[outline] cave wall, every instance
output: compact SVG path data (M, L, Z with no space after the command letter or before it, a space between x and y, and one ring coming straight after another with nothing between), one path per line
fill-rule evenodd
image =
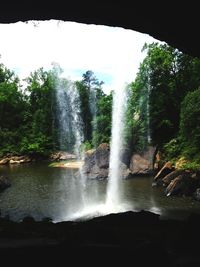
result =
M166 42L184 52L194 56L200 56L200 40L198 36L199 28L199 14L198 1L158 1L150 0L152 1L116 0L70 0L72 1L62 0L53 1L49 0L12 0L8 1L2 0L0 8L0 23L11 23L19 21L36 20L46 20L53 19L91 24L97 24L122 27L149 34L155 38Z

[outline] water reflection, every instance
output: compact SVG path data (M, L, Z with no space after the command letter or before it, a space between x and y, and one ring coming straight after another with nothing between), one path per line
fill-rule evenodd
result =
M81 205L81 195L79 191L79 180L76 171L62 168L54 168L48 167L48 164L32 164L9 166L1 166L0 170L1 174L8 175L11 179L12 186L0 194L0 204L1 216L9 215L12 220L18 221L22 220L25 216L32 216L37 220L41 220L45 217L50 217L55 221L84 219L85 218L129 210L138 211L143 210L147 210L161 215L163 219L167 218L184 219L192 212L200 213L200 203L192 200L191 198L168 197L164 196L163 191L159 188L151 187L152 178L148 177L140 177L127 180L121 180L120 185L121 203L112 208L105 204L106 200L106 191L107 181L103 180L99 181L95 180L88 180L86 188L86 202L83 209Z

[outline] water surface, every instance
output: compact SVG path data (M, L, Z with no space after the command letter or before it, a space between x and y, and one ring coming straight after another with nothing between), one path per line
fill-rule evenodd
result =
M48 217L55 221L72 220L82 217L91 217L112 212L104 205L106 197L106 192L107 180L89 180L86 184L84 199L81 191L77 170L72 169L49 167L48 163L41 163L27 164L4 166L0 166L0 174L8 175L11 180L12 186L0 193L0 204L1 216L9 216L11 220L20 221L26 216L31 216L38 220ZM122 203L116 207L116 211L120 211L131 210L135 211L146 210L160 214L162 219L169 218L182 219L186 218L192 213L200 213L200 203L189 197L166 197L163 193L163 188L151 187L152 181L152 177L139 177L121 181L120 186L120 191Z

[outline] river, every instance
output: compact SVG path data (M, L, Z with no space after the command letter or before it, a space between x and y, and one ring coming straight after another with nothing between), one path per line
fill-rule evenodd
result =
M35 220L39 221L45 218L51 218L54 222L61 221L73 220L73 213L80 211L81 205L80 189L76 187L76 182L78 178L76 169L50 167L46 161L41 163L36 163L4 166L0 166L0 173L8 176L11 180L11 187L0 193L0 209L2 217L7 216L14 221L20 221L27 216L32 216ZM125 203L126 209L135 211L146 210L159 214L162 220L168 218L181 220L186 218L192 213L200 213L200 203L194 200L190 197L166 197L163 192L163 188L152 187L152 177L135 177L123 181L121 191L122 197L122 207ZM87 203L97 205L105 201L107 180L89 180L86 187ZM96 216L96 214L90 216Z

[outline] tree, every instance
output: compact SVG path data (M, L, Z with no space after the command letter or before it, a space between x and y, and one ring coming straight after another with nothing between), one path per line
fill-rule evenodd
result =
M180 135L184 143L183 154L184 154L189 158L197 158L200 163L200 154L199 150L200 144L200 104L199 106L200 100L200 88L192 92L189 92L184 99L181 105Z
M19 144L21 140L22 136L21 125L23 125L23 121L25 104L25 100L20 86L18 77L14 75L14 73L8 69L2 64L0 64L0 129L1 149L1 153L16 152L19 148Z
M91 70L87 70L83 75L83 79L81 81L77 81L76 84L77 87L79 92L81 105L81 110L82 118L84 126L84 131L85 141L88 140L86 141L92 142L93 138L93 134L96 129L97 125L97 121L96 117L98 112L98 103L100 100L105 94L103 92L102 87L103 81L99 82L99 81Z
M112 108L113 94L111 91L109 95L102 95L102 96L99 100L97 105L97 109L98 111L93 123L95 123L96 127L93 133L93 137L92 142L93 146L97 146L100 144L105 142L108 143L110 142L111 133L112 115Z
M21 148L21 152L25 153L38 154L44 155L49 153L53 149L55 145L53 123L52 125L53 119L53 92L54 86L52 77L50 72L45 71L41 68L33 73L27 79L28 86L27 87L26 93L28 93L28 106L26 114L25 122L26 128L26 133L22 141Z

